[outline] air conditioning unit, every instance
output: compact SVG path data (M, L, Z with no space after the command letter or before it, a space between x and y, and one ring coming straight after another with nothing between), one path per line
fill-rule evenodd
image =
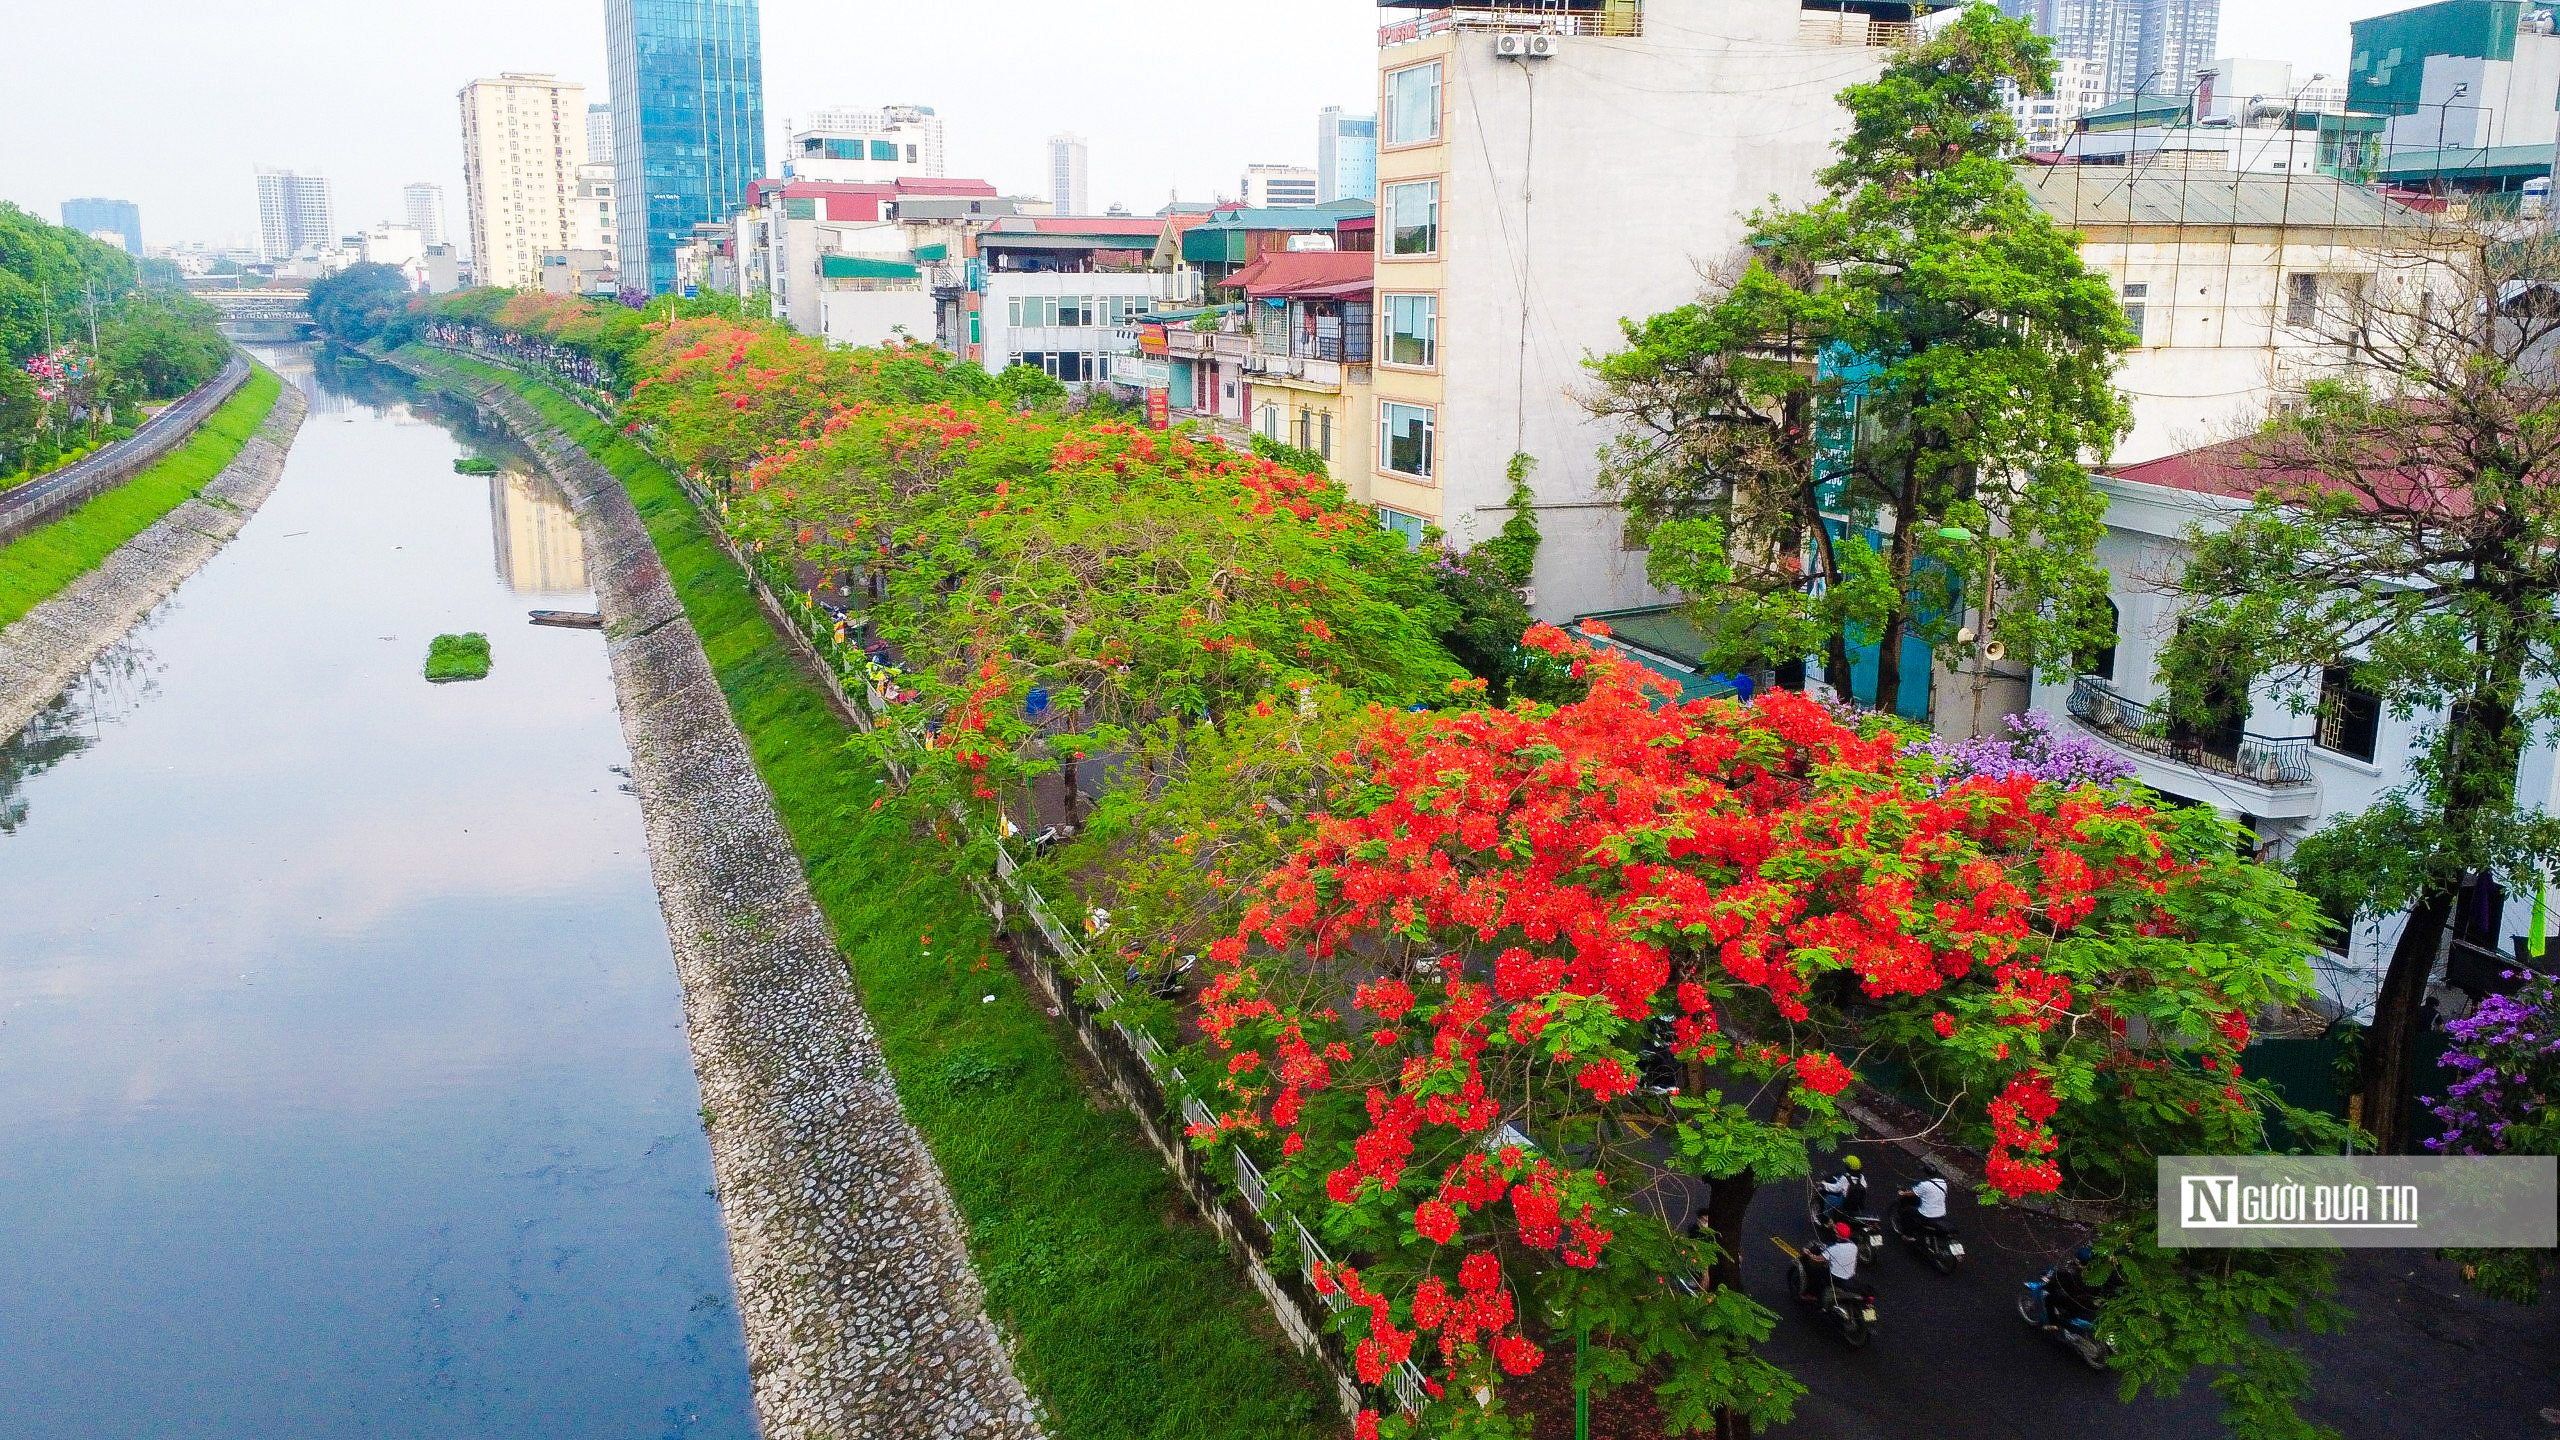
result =
M1527 58L1553 58L1559 51L1559 41L1557 36L1550 34L1536 34L1527 37L1527 47L1525 53Z
M1552 58L1557 52L1557 36L1540 33L1506 33L1495 36L1495 53L1498 58L1521 59Z

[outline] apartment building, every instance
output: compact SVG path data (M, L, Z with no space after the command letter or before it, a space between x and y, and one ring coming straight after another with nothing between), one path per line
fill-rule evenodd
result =
M1317 148L1318 204L1344 198L1374 199L1376 178L1377 120L1376 115L1353 115L1340 106L1329 106L1319 111Z
M403 207L406 224L419 231L428 246L445 244L446 228L444 192L441 185L430 182L414 182L403 188Z
M943 121L930 106L892 105L874 109L834 108L814 112L793 129L784 148L783 171L784 178L861 183L887 183L903 177L940 177L946 175Z
M974 319L980 363L992 374L1016 364L1029 364L1072 386L1108 381L1116 362L1138 355L1137 324L1171 293L1176 276L1151 264L1163 223L1155 218L1016 217L973 237L980 283Z
M1051 137L1048 142L1049 178L1049 199L1054 207L1053 214L1061 218L1088 214L1091 208L1087 171L1089 156L1088 144L1080 136L1062 133Z
M1569 6L1478 5L1431 9L1380 30L1372 469L1368 491L1387 526L1418 540L1433 525L1462 547L1494 533L1506 519L1511 456L1530 454L1542 543L1531 593L1534 612L1549 620L1664 601L1599 479L1597 456L1609 434L1579 403L1584 357L1622 344L1619 323L1696 300L1702 269L1733 257L1754 208L1809 200L1847 122L1836 93L1881 71L1891 46L1911 37L1909 5L1810 6L1783 0L1594 0Z
M901 335L928 342L942 332L933 278L924 267L949 261L967 227L965 206L997 207L995 187L981 180L918 178L883 184L801 180L759 181L750 192L751 221L742 223L739 238L757 252L741 269L770 288L773 314L804 333L851 345L881 344ZM909 200L929 202L913 216L901 216L900 205Z
M1364 496L1370 475L1369 394L1373 336L1374 254L1365 251L1303 250L1270 253L1229 279L1228 288L1244 297L1250 340L1243 357L1252 433L1314 453L1326 462L1329 473L1356 498Z
M469 227L477 276L482 285L527 289L540 287L543 255L580 248L583 237L579 200L578 169L587 162L585 87L547 74L511 71L496 78L472 80L459 91Z
M260 166L255 173L260 220L260 254L268 261L283 261L308 248L334 244L338 238L334 225L330 183L325 177L301 174L288 169Z
M1266 163L1249 165L1243 175L1240 188L1243 202L1249 208L1313 207L1321 199L1319 174L1314 168Z

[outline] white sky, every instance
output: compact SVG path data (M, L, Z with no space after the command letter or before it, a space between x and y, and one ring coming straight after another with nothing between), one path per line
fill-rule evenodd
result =
M0 0L0 195L53 220L63 198L100 193L138 202L147 243L255 239L254 164L281 164L332 178L338 223L349 229L398 213L401 185L424 178L446 186L448 228L463 231L456 90L468 79L505 70L547 71L587 83L591 102L605 101L602 0L108 0ZM1313 163L1315 112L1327 104L1372 108L1374 0L762 0L768 129L825 104L926 103L946 120L950 170L1022 194L1045 190L1044 140L1062 129L1088 138L1092 200L1149 214L1175 191L1192 200L1232 191L1247 162ZM2347 20L2403 7L2413 0L2224 0L2224 53L2299 60L2343 74Z

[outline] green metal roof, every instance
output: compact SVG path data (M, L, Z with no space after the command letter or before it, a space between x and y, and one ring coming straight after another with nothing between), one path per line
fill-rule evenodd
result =
M820 272L823 278L913 279L920 277L919 267L912 263L856 256L822 255Z
M2078 120L2080 128L2093 131L2109 131L2136 127L2149 128L2185 122L2191 103L2184 97L2171 96L2166 98L2142 97L2114 102L2082 113Z
M2544 144L2394 152L2384 157L2377 171L2378 177L2399 181L2431 180L2441 176L2448 179L2529 179L2552 174L2554 147Z
M2364 186L2346 183L2327 175L2277 175L2177 169L2166 166L2021 165L2015 171L2032 198L2056 223L2077 228L2174 225L2271 226L2356 230L2417 226L2424 222L2417 213Z
M917 247L914 251L914 258L919 262L939 262L949 258L949 246L945 243L936 243Z
M1680 700L1734 696L1739 690L1729 677L1706 673L1704 655L1708 639L1693 621L1686 606L1664 606L1602 613L1580 618L1601 620L1611 631L1606 642L1680 686Z

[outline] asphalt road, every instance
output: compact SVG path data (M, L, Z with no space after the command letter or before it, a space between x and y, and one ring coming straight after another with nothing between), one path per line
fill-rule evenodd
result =
M160 444L169 431L188 432L211 410L229 396L232 377L246 373L247 360L236 352L214 378L151 416L129 436L45 476L0 493L0 520L12 512L39 504L55 494L76 488L129 454Z
M1981 1211L1960 1194L1951 1214L1968 1250L1966 1264L1944 1277L1891 1237L1867 1276L1879 1291L1879 1329L1868 1347L1851 1351L1788 1294L1785 1259L1771 1237L1799 1241L1805 1232L1802 1190L1776 1186L1754 1199L1744 1266L1748 1290L1781 1317L1765 1352L1808 1388L1791 1423L1770 1433L1793 1440L2096 1440L2221 1435L2218 1401L2199 1379L2177 1396L2118 1402L2115 1375L2090 1371L2067 1349L2020 1321L2014 1304L2021 1285L2079 1242L2076 1232L2022 1211ZM2307 1410L2349 1440L2424 1436L2440 1440L2560 1440L2560 1426L2540 1418L2543 1407L2560 1407L2560 1300L2522 1311L2468 1295L2450 1267L2422 1252L2350 1251L2341 1268L2340 1299L2356 1313L2344 1332L2298 1342L2313 1362L2317 1391ZM1873 1204L1882 1213L1898 1185L1916 1173L1909 1157L1890 1145L1856 1146L1873 1180Z

